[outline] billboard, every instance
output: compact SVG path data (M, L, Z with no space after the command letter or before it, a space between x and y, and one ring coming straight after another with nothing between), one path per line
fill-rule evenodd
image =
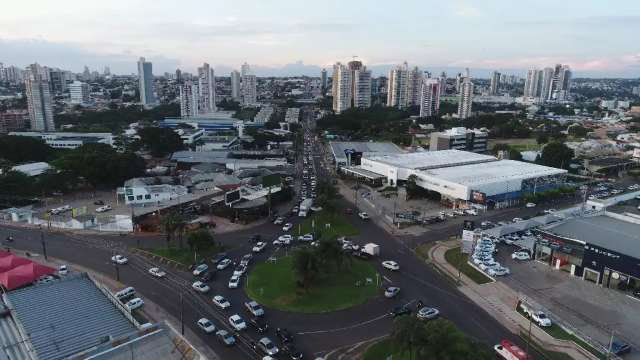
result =
M350 160L349 166L356 166L361 164L361 160L363 153L359 152L354 149L345 149L344 152L347 157L348 161Z
M473 230L463 230L462 234L461 243L461 249L462 253L469 254L473 253L474 241L474 234L475 234Z
M230 191L226 193L225 194L225 203L226 205L230 205L240 200L240 190L238 187L238 189Z
M471 201L475 203L481 204L485 204L486 202L486 195L485 193L473 190L471 192Z

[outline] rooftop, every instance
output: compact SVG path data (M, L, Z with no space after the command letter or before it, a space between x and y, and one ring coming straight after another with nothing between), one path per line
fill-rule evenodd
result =
M581 218L573 218L545 230L561 236L581 241L639 259L640 259L640 225L638 224L621 220L605 215Z
M440 151L430 151L401 154L392 154L378 155L376 154L365 156L366 159L398 167L419 170L435 169L440 168L481 163L494 162L498 160L495 157L481 154L457 150L444 150Z
M337 161L346 161L347 157L344 151L349 149L353 149L357 152L361 152L365 154L370 153L400 154L404 152L396 145L390 142L330 142L330 144L333 154Z

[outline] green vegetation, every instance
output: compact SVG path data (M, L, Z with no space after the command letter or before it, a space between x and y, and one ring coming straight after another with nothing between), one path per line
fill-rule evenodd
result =
M402 354L398 352L394 352L393 348L393 344L392 340L387 338L376 343L370 346L366 351L363 356L363 360L387 360L391 355L393 360L409 360L416 359L414 351L413 355L408 352Z
M508 158L508 159L513 160L521 161L522 159L522 155L518 150L511 146L507 144L501 143L499 143L494 145L491 151L494 155L498 155L499 152L503 151L507 152Z
M214 247L204 250L200 252L194 252L187 248L179 249L181 248L173 247L146 249L148 251L154 254L177 262L186 266L190 264L198 263L212 257L219 252L220 249L218 247Z
M265 187L275 186L279 186L282 184L282 180L280 175L278 174L270 174L272 175L267 175L262 178L262 185Z
M141 106L137 105L131 105L104 111L84 111L78 114L59 114L55 115L55 122L57 126L65 124L75 125L68 131L83 132L114 132L119 133L131 123L136 122L150 122L163 119L166 117L177 117L180 113L179 104L165 104L149 109L145 109Z
M563 143L554 141L547 144L543 147L539 161L541 165L564 169L568 168L571 161L574 155L573 150L569 148Z
M318 313L335 311L348 308L363 303L376 294L377 290L375 283L376 274L375 270L369 263L355 259L347 271L325 273L318 276L313 285L306 290L301 289L294 271L294 257L283 257L274 262L265 262L256 265L249 275L246 290L249 297L268 307L286 311L309 313ZM372 284L366 284L366 278L374 279ZM360 282L360 286L355 285Z
M24 136L0 136L0 158L8 161L12 164L20 164L28 162L34 162L49 161L55 157L56 151L40 139Z
M236 113L232 116L235 118L242 120L253 120L259 110L258 108L248 107L247 107L236 111Z
M167 247L161 248L149 249L150 252L177 262L186 265L203 261L219 252L221 248L215 241L211 232L205 229L200 229L186 233L186 237L188 248L183 247L183 234L186 227L186 223L182 217L176 213L170 213L162 219L161 225L167 236ZM176 248L171 240L177 235L180 244Z
M432 247L436 244L435 241L431 241L424 243L420 244L414 249L419 258L423 259L425 261L429 259L429 252Z
M492 282L492 280L481 272L477 270L473 267L468 264L468 254L463 254L460 247L456 247L448 250L445 253L445 257L446 261L464 274L476 283L479 284L483 284Z
M299 234L314 233L314 229L312 225L315 224L315 233L318 239L335 239L341 236L356 236L360 231L352 225L344 216L324 210L322 212L315 213L304 221L301 225L301 230Z
M572 360L572 357L564 353L552 351L547 350L534 341L530 342L530 348L534 349L541 354L544 360ZM526 342L528 338L526 332L520 332L520 337Z
M557 189L552 189L544 191L534 193L528 193L523 196L523 199L527 202L539 203L554 199L560 198L564 196L574 195L577 189L570 187L561 187Z
M496 145L503 144L508 145L510 149L516 150L520 152L525 151L536 151L540 149L540 145L538 143L535 138L512 138L510 139L492 139L488 141L488 148L493 149Z
M162 157L173 152L183 149L184 147L182 140L178 134L174 130L166 128L150 127L146 127L137 131L140 138L140 145L151 153L154 157Z

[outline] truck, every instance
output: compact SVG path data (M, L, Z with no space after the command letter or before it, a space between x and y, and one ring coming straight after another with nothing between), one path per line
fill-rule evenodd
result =
M313 199L307 199L309 198L305 199L300 203L298 215L300 217L306 217L308 213L310 210L310 208L313 204Z
M500 343L494 346L494 350L496 353L496 358L502 360L532 360L534 359L530 356L523 350L519 347L513 343L507 340L502 340Z
M361 251L372 256L376 256L380 254L380 246L374 243L368 243L363 246Z

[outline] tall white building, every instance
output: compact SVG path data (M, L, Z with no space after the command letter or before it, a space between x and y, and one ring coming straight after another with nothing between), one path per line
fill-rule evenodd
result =
M397 67L389 72L387 99L387 106L401 108L405 108L409 105L408 84L409 73L407 62Z
M204 63L203 66L198 68L198 114L206 114L214 112L217 110L216 103L215 76L213 71L208 63Z
M455 90L459 95L463 78L462 73L458 73L456 76Z
M357 108L367 108L371 106L371 90L372 82L371 71L366 69L367 68L363 66L362 68L353 71L353 79L354 83L353 87L354 91L353 96L353 106Z
M257 84L257 80L256 76L251 73L250 66L246 63L244 63L241 68L241 83L242 105L248 106L257 104L257 93L256 88Z
M242 66L241 64L241 76L243 76L247 75L251 73L250 66L249 64L245 62Z
M490 84L489 95L497 95L500 81L501 74L497 71L493 71L491 75Z
M50 85L44 73L44 69L37 64L32 64L27 69L25 76L25 83L28 106L31 128L34 131L40 131L49 132L55 131L54 116L52 104L52 98L50 90Z
M180 106L181 113L181 117L193 117L198 115L198 102L199 96L198 85L193 83L194 82L190 80L188 80L179 86Z
M524 96L527 97L537 98L542 101L563 101L567 99L569 93L571 78L571 72L568 65L557 64L554 68L548 67L542 70L532 69L528 71L524 87Z
M536 69L531 69L527 71L527 76L525 80L524 91L524 98L539 98L542 88L542 83L543 71Z
M557 64L554 68L554 72L552 77L548 100L552 100L563 101L567 99L569 93L571 77L571 73L570 69L568 65Z
M352 103L352 89L353 85L352 72L347 66L339 62L333 65L333 80L332 84L333 104L333 111L338 114L350 108Z
M241 83L240 72L236 71L238 70L233 70L230 75L231 85L231 96L233 100L240 101L241 99L240 89Z
M155 97L153 91L153 80L152 63L146 61L144 57L141 57L137 63L138 67L139 86L140 100L144 107L149 107L155 105L156 103Z
M447 86L447 76L445 72L442 72L439 78L440 84L440 90L441 94L445 94Z
M458 119L464 119L468 118L471 116L474 85L471 80L468 69L466 71L466 76L461 80L460 89L458 97Z
M439 110L441 87L441 83L440 79L432 79L424 79L421 85L420 98L420 117L429 117L438 115Z
M77 81L72 82L69 87L70 95L70 103L75 104L86 105L90 103L90 89L88 83Z
M407 106L420 105L421 87L422 83L425 76L418 67L414 67L409 71L407 81L407 96L408 98L407 102Z
M542 74L542 86L540 92L540 98L544 101L549 100L551 95L551 90L552 82L554 74L554 69L549 67L543 69Z

